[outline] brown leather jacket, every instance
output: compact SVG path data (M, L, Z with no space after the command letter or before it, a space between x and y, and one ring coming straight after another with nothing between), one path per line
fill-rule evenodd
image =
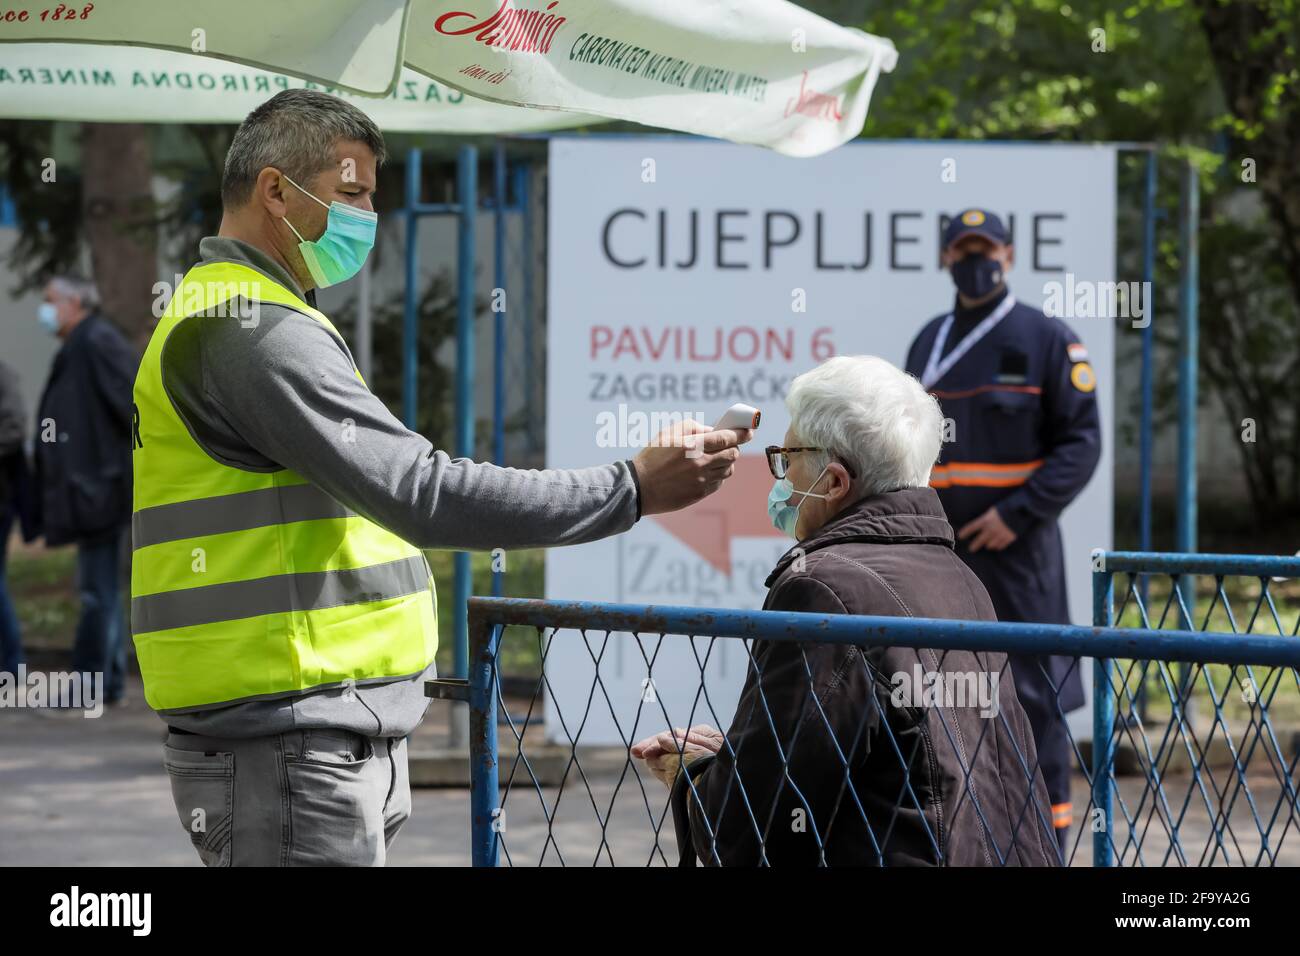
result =
M679 842L688 842L705 865L1059 865L1049 803L1033 740L1005 654L754 640L749 674L722 752L690 765L693 793L681 774L673 791ZM986 590L953 551L953 532L934 491L925 487L865 498L841 513L785 555L769 577L766 609L817 613L995 620Z

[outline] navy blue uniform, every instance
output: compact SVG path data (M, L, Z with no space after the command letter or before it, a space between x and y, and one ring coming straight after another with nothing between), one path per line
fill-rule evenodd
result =
M1093 371L1080 339L1062 322L1019 302L939 379L928 386L952 424L931 480L955 530L995 507L1017 539L1004 550L970 552L966 542L958 542L957 552L985 585L1000 620L1069 624L1064 557L1058 515L1084 488L1098 464L1101 437ZM1061 839L1070 823L1069 781L1072 753L1062 715L1084 704L1078 661L1073 658L1009 655L1020 699L1030 719ZM957 309L942 350L945 355L1002 303L1007 293L974 309ZM909 349L906 371L920 378L946 315L926 324Z

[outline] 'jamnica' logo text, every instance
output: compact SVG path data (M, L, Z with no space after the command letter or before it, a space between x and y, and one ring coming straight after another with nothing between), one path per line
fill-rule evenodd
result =
M807 87L808 72L804 70L798 95L788 100L784 113L785 118L797 113L819 119L837 122L842 119L837 96L815 91Z
M475 39L489 47L503 51L531 53L549 53L553 37L568 18L550 13L558 4L559 0L553 0L544 10L523 10L514 8L509 0L503 0L500 8L484 20L456 29L447 28L450 22L464 18L475 19L476 14L465 11L446 12L436 20L434 26L438 33L448 36L463 36L477 31Z

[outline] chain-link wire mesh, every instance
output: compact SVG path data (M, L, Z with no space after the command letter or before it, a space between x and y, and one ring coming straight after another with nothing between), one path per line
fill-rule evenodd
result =
M974 622L473 598L470 603L470 675L473 856L478 865L854 865L1269 864L1300 861L1300 837L1284 840L1296 819L1295 748L1267 711L1281 707L1280 687L1295 697L1300 641L1247 634ZM1074 670L1097 658L1094 727L1105 726L1100 749L1069 727L1063 707L1057 710L1074 766L1075 826L1063 826L1045 784L1034 728L1017 698L1008 654L1063 656ZM1185 717L1187 695L1174 677L1179 667L1196 677L1242 672L1261 689L1239 728L1228 721L1222 680L1215 679L1219 736L1235 741L1228 773L1209 765L1206 734ZM1146 691L1149 716L1163 687L1180 722L1158 726L1136 720L1136 660L1168 678ZM718 680L718 662L727 652L743 663L743 686ZM1178 739L1191 759L1185 770L1170 756ZM1248 821L1263 851L1241 838ZM617 657L624 678L611 679Z
M1297 809L1297 752L1300 741L1300 672L1294 667L1194 660L1175 664L1134 647L1131 653L1094 662L1094 733L1098 754L1097 794L1093 852L1099 865L1151 866L1242 865L1300 864L1300 813ZM1296 640L1300 606L1300 560L1282 557L1100 553L1094 555L1095 623L1103 627L1115 623L1155 635L1172 630Z

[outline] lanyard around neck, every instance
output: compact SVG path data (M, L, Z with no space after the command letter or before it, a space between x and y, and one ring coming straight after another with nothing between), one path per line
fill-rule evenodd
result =
M1014 296L1008 293L1002 303L963 338L946 357L941 358L946 341L954 321L954 314L950 313L945 318L937 334L921 379L922 386L929 389L944 377L947 373L975 344L992 330L1014 307L1016 303Z

